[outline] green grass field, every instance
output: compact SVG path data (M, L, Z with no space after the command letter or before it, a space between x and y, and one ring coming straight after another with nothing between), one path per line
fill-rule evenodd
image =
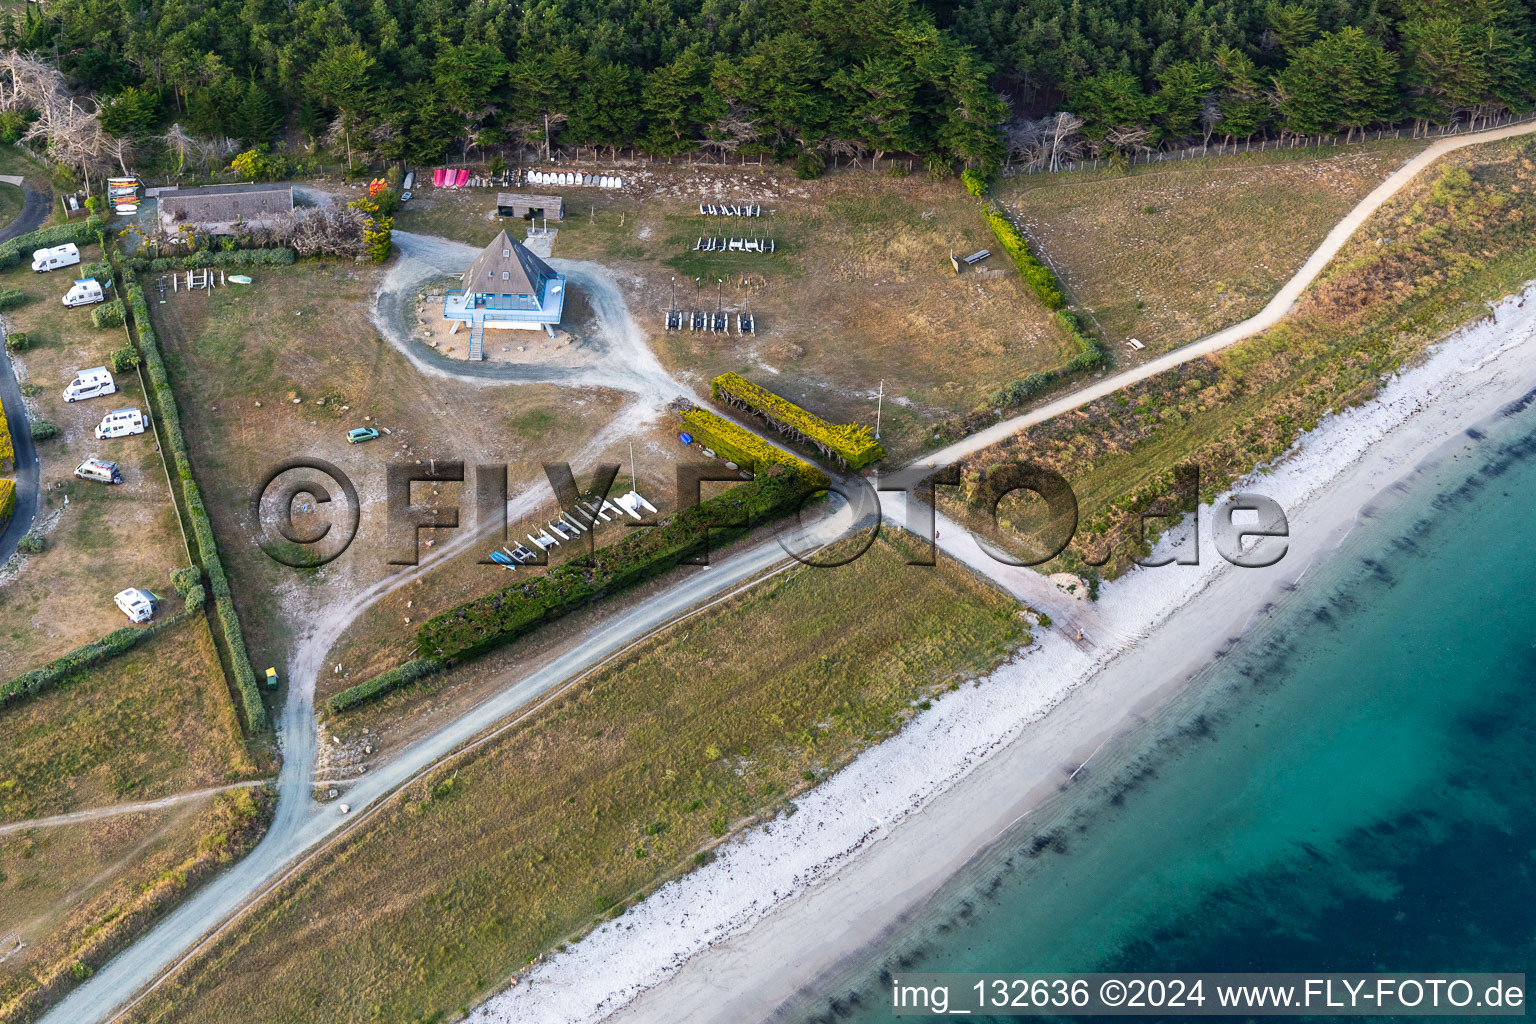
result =
M954 566L910 567L900 542L881 542L849 566L828 570L797 567L761 584L739 599L679 623L577 684L488 745L412 785L377 817L258 909L252 919L134 1010L133 1020L303 1019L321 1005L332 1022L434 1020L468 1005L538 954L584 930L707 854L714 841L759 815L776 813L801 789L900 727L923 697L989 670L1027 637L1017 605Z

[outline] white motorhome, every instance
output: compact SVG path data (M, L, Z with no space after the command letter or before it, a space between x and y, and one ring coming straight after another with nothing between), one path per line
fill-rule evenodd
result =
M81 260L78 248L74 243L67 243L59 246L34 251L31 269L35 272L45 272L79 264Z
M104 366L80 371L63 392L63 398L67 403L115 393L117 389L109 371Z
M105 301L104 286L92 278L76 280L71 288L62 299L63 306L71 308L84 305L98 303Z
M148 591L138 588L128 588L118 593L114 599L117 606L128 618L131 623L137 624L149 621L153 616L156 597Z
M94 436L98 439L107 439L135 435L144 433L148 425L148 418L137 408L124 408L109 412L95 429Z
M77 478L102 482L106 484L118 484L123 482L123 477L117 463L92 457L83 462L74 470L74 474Z

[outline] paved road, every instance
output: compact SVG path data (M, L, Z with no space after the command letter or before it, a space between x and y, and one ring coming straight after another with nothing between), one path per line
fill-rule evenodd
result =
M23 400L9 354L4 352L4 331L0 328L0 402L3 406L15 450L15 479L17 486L16 506L11 520L0 530L0 566L14 554L21 538L29 531L40 508L40 467L31 437ZM37 229L48 214L50 201L46 195L23 185L25 197L22 212L0 232L0 243Z
M245 859L211 882L54 1007L42 1024L97 1024L116 1015L134 995L164 978L252 901L302 865L304 857L403 784L493 725L665 624L786 560L785 551L771 540L688 578L671 591L598 627L581 648L510 685L506 690L411 747L347 793L352 814L344 818L336 805L318 806L309 798L315 754L313 684L329 647L358 613L437 563L437 559L374 585L315 623L290 666L290 694L278 727L284 755L276 817L265 839ZM1371 213L1440 155L1465 146L1536 131L1536 122L1438 141L1387 179L1340 222L1301 269L1257 316L1123 373L1108 377L1032 412L1005 421L914 463L923 467L947 464L988 446L1028 426L1080 406L1181 363L1203 357L1269 327L1292 308L1298 296ZM423 371L485 382L519 380L519 369L425 358L399 334L403 302L422 281L446 265L462 266L473 249L444 240L396 232L406 266L386 280L375 319L382 332ZM665 385L649 370L655 359L646 347L642 364L607 371L603 383L655 399L682 390L667 377ZM638 355L622 336L632 322L619 296L618 309L598 310L609 325L622 324L618 362ZM596 265L568 263L561 270L589 272L587 284L605 292L606 272ZM479 540L467 532L439 552L439 559ZM868 510L838 517L844 528L863 519Z

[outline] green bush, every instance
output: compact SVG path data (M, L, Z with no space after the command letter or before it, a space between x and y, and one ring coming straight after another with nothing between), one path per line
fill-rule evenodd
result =
M30 338L27 332L7 332L5 340L7 350L11 352L19 352L26 351L30 346Z
M110 353L109 362L112 370L117 373L129 373L135 371L139 366L141 361L138 351L131 345L126 345Z
M726 373L715 378L711 385L712 397L761 416L782 432L788 432L804 439L830 457L835 458L851 469L857 470L884 457L886 452L867 427L850 424L832 424L776 394L749 381L735 373Z
M105 260L91 262L83 266L80 275L81 279L93 278L105 285L107 281L111 279L113 272L111 264Z
M812 151L804 151L797 156L794 163L794 172L797 178L804 180L812 180L820 177L826 168L826 161L819 153Z
M23 290L15 288L0 290L0 311L8 311L19 307L28 301L28 296Z
M30 437L35 441L44 441L52 439L58 436L60 432L58 427L50 421L42 420L33 420L29 426Z
M41 535L29 532L22 537L18 543L17 550L22 553L29 554L37 554L42 553L46 546L46 541Z
M334 715L416 682L442 670L444 664L436 659L422 658L407 662L359 684L346 689L330 697L325 706L328 713Z
M201 573L196 567L186 567L173 570L170 575L172 586L183 599L188 610L200 609L205 602L206 594Z
M93 216L88 218L44 228L0 244L0 270L7 269L25 261L29 263L34 250L70 243L85 245L95 241L99 231L105 226L105 219Z
M678 511L657 527L635 530L623 540L550 570L546 575L513 585L461 605L426 622L418 633L419 649L435 660L448 661L478 654L518 638L539 625L663 573L712 544L726 543L758 524L797 509L811 490L794 474L772 466L769 470L717 497Z
M985 196L989 186L984 176L974 169L967 169L961 175L962 181L967 192L971 195L979 198Z
M220 251L204 250L182 257L162 257L134 260L133 267L153 273L163 273L177 270L210 268L243 269L265 267L289 266L296 262L297 256L293 249L284 247L224 250Z
M0 685L0 708L36 695L66 680L76 674L127 652L180 620L179 615L146 627L124 627L69 652L39 668L28 671Z
M826 476L815 466L769 443L757 435L707 410L694 408L683 413L682 420L700 443L724 458L744 468L760 472L772 465L782 466L799 476L808 486L825 487L828 482Z
M1069 334L1078 347L1078 355L1068 363L1068 370L1083 371L1095 369L1105 365L1107 361L1107 352L1097 337L1088 331L1079 315L1069 310L1060 310L1054 315L1058 325Z
M123 327L125 320L125 309L121 299L115 299L97 305L92 309L91 317L93 325L99 329ZM136 356L133 365L137 366Z
M32 111L6 110L0 112L0 141L8 145L16 144L26 131L30 122L36 116Z
M986 213L987 220L1003 248L1011 256L1023 277L1047 308L1053 310L1061 309L1065 304L1064 296L1059 282L1053 272L1035 257L1023 236L1009 219L996 209L988 209Z

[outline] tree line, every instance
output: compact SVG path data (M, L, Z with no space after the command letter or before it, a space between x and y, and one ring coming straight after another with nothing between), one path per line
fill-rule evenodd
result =
M818 174L828 158L915 154L939 172L961 165L992 169L1007 159L1042 164L1087 152L1122 155L1164 143L1357 130L1407 119L1428 123L1530 108L1536 89L1528 0L1276 0L747 0L733 5L710 0L533 0L522 5L434 0L54 0L0 16L0 39L13 57L55 67L68 105L30 106L19 79L0 83L0 138L54 138L56 124L77 167L84 151L125 167L129 156L170 169L223 166L238 151L319 147L349 164L484 159L521 146L551 157L564 147L635 148L654 154L763 155Z

